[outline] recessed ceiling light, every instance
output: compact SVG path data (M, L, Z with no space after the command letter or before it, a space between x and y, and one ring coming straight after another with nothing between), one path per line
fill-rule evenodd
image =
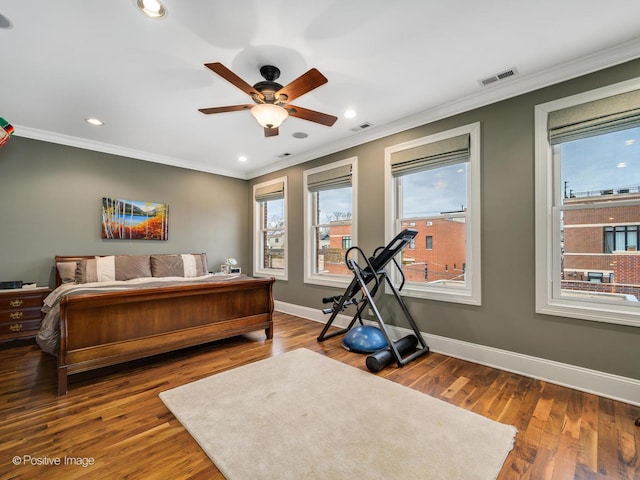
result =
M292 134L293 137L299 139L303 139L308 137L308 134L304 132L296 132Z
M245 162L247 161L247 157L245 156L239 156L238 159L240 162Z
M344 117L347 118L354 118L356 115L357 114L355 110L351 109L347 109L344 113Z
M166 9L159 0L136 0L137 7L148 17L156 19L164 17L166 14Z
M96 126L102 126L104 123L100 120L96 118L86 118L85 121L90 124Z
M625 145L629 146L634 144L635 143L635 139L629 139L625 141Z
M627 167L627 163L625 162L619 162L617 165L618 168L623 168Z

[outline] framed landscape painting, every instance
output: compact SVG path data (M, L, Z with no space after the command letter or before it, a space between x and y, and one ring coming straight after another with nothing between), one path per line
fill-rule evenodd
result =
M128 239L151 240L168 240L168 204L116 199L102 197L102 239Z

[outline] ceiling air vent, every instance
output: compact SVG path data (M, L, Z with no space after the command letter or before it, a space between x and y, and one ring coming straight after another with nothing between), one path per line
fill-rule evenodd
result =
M514 76L519 73L515 67L510 69L491 76L483 79L479 80L480 86L486 86L498 81L506 79Z
M351 130L356 132L359 131L363 130L372 126L372 124L368 122L366 122L352 128Z

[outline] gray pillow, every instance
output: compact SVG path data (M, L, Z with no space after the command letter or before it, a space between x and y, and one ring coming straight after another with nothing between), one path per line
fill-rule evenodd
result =
M71 262L56 262L57 270L62 284L71 283L76 283L76 277L77 261Z
M151 268L150 255L115 255L115 280L126 280L138 278L152 277Z
M151 266L151 273L153 277L168 277L175 276L179 277L192 276L186 274L184 261L182 254L157 254L151 256L150 262ZM196 271L194 276L201 276L208 273L208 268L206 254L185 254L193 257Z
M77 265L75 279L76 283L86 283L97 282L97 267L95 258L91 259L84 259L77 262Z
M163 254L159 255L151 255L150 261L151 267L151 272L153 277L184 276L184 267L182 257L176 254Z

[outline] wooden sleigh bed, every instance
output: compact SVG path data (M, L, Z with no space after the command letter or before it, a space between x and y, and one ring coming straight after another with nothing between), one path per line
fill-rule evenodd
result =
M275 280L271 278L259 279L243 276L209 276L205 280L143 284L132 290L120 289L86 293L81 288L78 293L59 295L59 340L57 354L58 395L66 394L69 375L239 335L264 329L267 339L274 337L272 316L274 307L272 287ZM82 256L78 257L56 256L56 266L63 262L78 262L95 257ZM56 270L56 288L61 284L60 273Z

